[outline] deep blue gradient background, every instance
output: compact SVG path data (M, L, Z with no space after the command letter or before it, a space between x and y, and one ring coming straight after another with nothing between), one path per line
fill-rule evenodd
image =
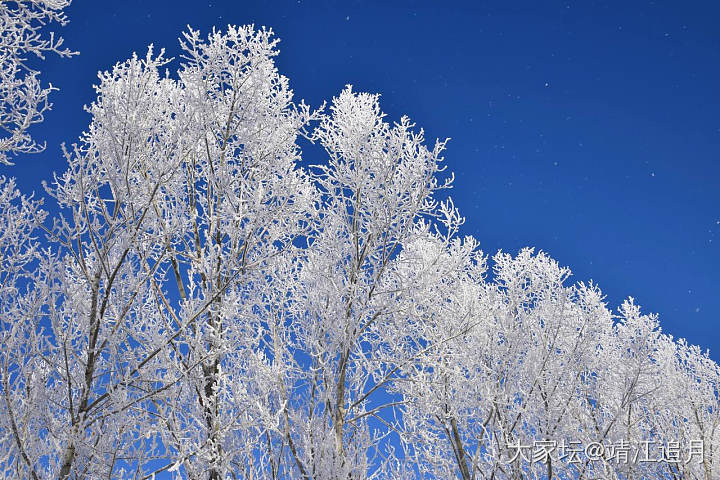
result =
M54 95L55 108L33 134L49 143L46 153L20 158L16 167L0 167L0 174L18 177L22 190L41 192L40 181L65 168L59 145L74 142L90 121L82 106L93 101L96 73L137 52L143 56L149 42L175 56L179 53L177 38L188 23L206 33L213 26L251 23L272 27L282 40L278 67L290 80L297 97L316 107L350 83L358 90L382 93L381 105L392 122L407 113L430 139L452 137L446 156L448 166L457 176L453 197L467 219L463 233L475 235L489 254L501 249L512 252L531 244L574 270L574 280L594 280L603 288L612 307L631 294L646 310L659 313L664 331L711 349L712 358L720 361L720 276L720 94L720 4L713 2L474 2L314 2L303 0L270 2L221 0L127 0L123 2L76 0L67 12L72 23L61 30L68 46L82 53L69 61L50 58L42 66L44 77L62 90Z

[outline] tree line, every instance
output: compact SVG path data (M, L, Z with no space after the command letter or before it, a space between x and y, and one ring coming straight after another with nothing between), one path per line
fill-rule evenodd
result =
M376 96L347 88L317 110L294 100L288 81L276 69L277 42L271 30L232 26L205 36L189 28L181 38L182 61L173 63L151 49L100 74L87 131L63 153L68 167L43 186L59 213L48 215L37 198L20 192L13 178L0 179L0 470L5 478L60 479L134 478L243 479L685 479L710 480L718 475L720 369L706 352L662 333L658 321L629 299L613 314L596 284L567 282L571 272L542 252L484 254L475 238L460 234L464 220L445 190L453 185L443 162L444 140L430 144L407 116L389 124ZM35 38L36 49L70 55L54 37L43 40L36 19L63 21L68 0L1 3L3 29L0 93L4 108L1 161L38 148L26 128L42 117L51 88L40 86L35 72L18 81L22 55L9 55L11 39ZM326 153L321 164L308 166L302 158L301 142L318 143Z

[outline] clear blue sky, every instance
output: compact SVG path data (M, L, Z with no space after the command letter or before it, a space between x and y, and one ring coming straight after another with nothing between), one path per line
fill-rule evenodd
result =
M280 72L289 77L297 97L315 106L339 93L344 85L382 94L382 105L392 121L407 113L430 137L451 137L446 156L448 167L458 175L453 196L467 219L465 233L476 235L487 253L535 245L574 270L574 280L596 280L614 306L630 294L647 310L659 313L664 331L711 349L712 358L720 361L720 93L720 4L712 2L581 1L577 2L387 1L316 2L304 0L266 2L227 0L127 0L123 2L76 0L67 12L72 23L62 30L67 45L82 54L70 60L49 59L43 66L46 77L62 90L54 96L55 108L33 134L48 141L46 153L20 159L16 167L0 167L0 174L18 176L22 190L41 190L40 181L64 169L59 143L73 143L90 121L81 106L92 101L96 73L137 52L143 54L149 42L178 54L177 38L187 23L206 32L213 26L251 23L272 27L281 39Z

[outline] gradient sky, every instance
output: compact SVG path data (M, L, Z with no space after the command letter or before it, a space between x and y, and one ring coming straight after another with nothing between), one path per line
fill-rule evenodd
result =
M428 139L451 137L446 154L447 165L456 175L453 197L467 220L463 233L476 235L486 253L535 245L574 270L574 279L599 283L613 308L630 295L646 310L658 313L664 331L710 349L712 358L720 361L720 161L720 28L720 5L716 2L592 2L379 1L319 2L300 0L269 2L221 0L127 0L123 2L75 0L67 12L72 23L60 30L68 46L82 53L69 61L50 58L43 65L44 77L62 90L54 95L55 108L32 133L48 142L46 153L20 158L16 167L0 167L0 175L17 176L23 191L41 191L40 182L65 169L59 143L73 143L90 121L82 106L93 101L96 74L135 53L144 54L148 44L166 48L170 57L179 53L177 38L187 24L206 32L214 26L251 23L272 27L281 40L278 67L289 79L297 97L315 107L351 83L355 90L381 93L381 105L392 122L405 113L425 129Z

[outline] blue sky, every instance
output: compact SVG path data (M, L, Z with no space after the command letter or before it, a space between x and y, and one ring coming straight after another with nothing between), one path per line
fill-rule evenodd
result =
M49 143L46 153L20 158L16 167L0 167L0 174L16 176L23 191L41 191L40 182L65 168L59 145L74 142L90 121L82 106L92 101L96 73L137 52L143 54L150 42L178 55L178 37L187 24L206 32L214 26L251 23L272 27L281 40L278 67L289 79L297 97L315 106L339 93L346 83L358 90L381 93L381 105L392 121L406 114L424 128L429 139L451 137L446 154L447 166L457 174L453 196L467 220L463 233L475 235L489 254L501 249L514 253L526 245L538 247L573 269L575 280L595 280L605 292L612 306L632 295L647 311L658 312L664 331L710 349L713 359L720 360L720 161L720 31L717 27L720 5L714 2L513 2L309 1L155 0L115 2L76 0L67 11L71 23L61 30L67 46L82 53L69 61L50 58L43 64L44 77L62 90L54 95L55 108L33 134Z

